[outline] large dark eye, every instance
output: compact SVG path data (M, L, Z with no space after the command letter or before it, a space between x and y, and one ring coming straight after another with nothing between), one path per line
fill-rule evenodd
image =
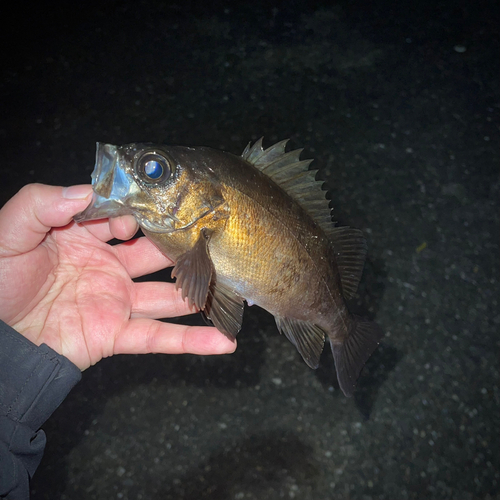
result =
M137 172L144 181L158 183L167 180L171 174L170 166L168 160L163 156L156 153L147 153L139 159L137 166Z
M159 162L155 160L148 160L144 165L144 172L146 176L152 179L158 179L163 173L164 169L163 165Z

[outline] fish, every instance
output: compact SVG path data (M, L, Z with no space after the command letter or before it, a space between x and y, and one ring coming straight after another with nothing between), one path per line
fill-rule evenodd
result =
M97 142L96 163L92 174L93 196L88 207L73 218L76 222L130 215L134 216L146 237L175 263L172 272L183 299L196 306L216 328L233 340L241 329L245 303L262 307L273 315L278 329L295 346L305 362L312 369L318 368L326 339L330 342L339 386L346 396L352 397L360 371L383 337L382 330L376 323L351 314L345 302L355 295L362 274L367 248L362 231L348 227L338 227L332 221L331 211L320 181L316 180L317 170L309 169L312 159L300 160L302 149L286 150L288 139L263 149L262 138L247 145L241 156L207 147L166 146L148 143L135 143L118 146Z

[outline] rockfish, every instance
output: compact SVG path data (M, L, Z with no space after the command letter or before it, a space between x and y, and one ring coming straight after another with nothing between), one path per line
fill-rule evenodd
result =
M196 306L221 332L234 339L241 327L244 302L258 305L274 315L278 329L293 343L309 367L317 369L326 337L331 343L339 385L346 396L351 396L361 369L378 344L382 334L377 324L352 316L344 302L355 294L362 272L366 251L366 245L361 231L347 227L334 227L321 182L314 180L317 172L308 168L312 160L299 160L301 150L285 151L287 141L282 141L264 150L261 139L245 148L241 156L204 147L163 146L146 143L137 143L120 146L98 143L95 168L92 174L94 195L91 204L74 218L77 222L132 214L144 233L161 251L176 263L172 273L184 298Z

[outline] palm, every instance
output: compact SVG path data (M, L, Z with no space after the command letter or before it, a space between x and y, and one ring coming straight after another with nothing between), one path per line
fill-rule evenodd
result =
M91 234L87 228L73 224L69 227L52 230L41 244L29 253L12 257L5 269L11 272L3 278L1 303L8 306L6 321L36 344L46 343L71 359L80 367L87 367L103 357L111 355L119 348L120 335L127 331L134 298L134 284L121 259L124 249L127 257L133 257L136 252L133 244L126 247L113 247L105 243L98 237ZM107 224L101 223L92 227L95 233L103 236ZM135 244L143 248L145 242L136 240ZM73 332L69 340L66 332Z
M155 319L194 313L183 300L173 284L149 282L135 283L132 279L169 266L173 263L144 238L113 246L106 243L115 235L126 240L135 232L136 225L131 217L121 221L99 221L82 225L67 223L75 213L85 207L85 199L61 199L63 188L41 185L27 185L0 210L0 318L38 345L45 343L84 370L104 357L119 353L148 353L152 352L210 354L232 352L236 346L214 329L209 327L192 327L160 322ZM89 186L75 186L76 190L89 192Z
M18 312L22 315L13 326L35 343L46 343L71 359L79 366L87 367L103 357L113 354L114 343L130 318L132 303L132 281L111 247L92 235L84 228L74 225L69 229L53 230L48 234L46 239L34 252L38 253L38 258L31 261L31 268L25 267L23 271L27 281L31 275L44 282L35 295L34 300L25 302L23 309ZM72 332L71 338L64 337L65 332Z

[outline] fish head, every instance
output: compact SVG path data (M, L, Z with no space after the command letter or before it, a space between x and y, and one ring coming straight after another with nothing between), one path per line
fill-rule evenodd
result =
M194 148L168 147L145 143L137 143L120 146L97 143L96 162L92 175L93 197L88 207L73 218L77 222L116 217L123 215L133 215L143 230L155 233L167 233L187 228L223 202L215 179L204 169L197 168L198 162L190 162L189 150Z

